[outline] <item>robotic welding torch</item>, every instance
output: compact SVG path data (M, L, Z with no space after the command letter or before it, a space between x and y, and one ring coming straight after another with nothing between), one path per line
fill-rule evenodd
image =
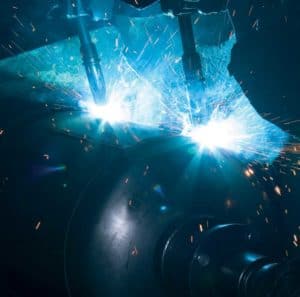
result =
M204 81L202 70L202 66L200 56L196 50L195 40L194 36L192 23L192 19L190 14L183 14L178 16L180 31L181 38L183 50L183 54L182 58L183 66L184 71L187 82Z
M160 3L163 12L177 17L178 19L183 52L182 60L188 93L189 104L190 108L190 120L195 123L205 120L205 111L200 108L205 81L202 69L202 64L200 56L196 49L196 44L193 30L192 15L198 11L196 3L192 1L189 6L186 6L183 1L162 0Z
M95 102L101 104L105 103L106 99L106 90L105 83L100 63L100 59L98 55L96 47L92 40L92 39L88 30L87 21L90 16L86 11L82 4L81 0L76 0L74 4L69 0L68 1L68 19L76 19L77 25L78 35L80 40L81 46L81 53L83 62L91 91Z

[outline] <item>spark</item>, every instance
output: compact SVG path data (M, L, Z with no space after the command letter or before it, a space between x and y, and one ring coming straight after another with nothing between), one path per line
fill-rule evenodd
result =
M233 200L229 199L228 198L225 202L226 209L227 208L229 209L233 207Z
M62 172L67 170L67 169L66 165L62 164L63 165L53 166L44 166L38 165L32 166L33 174L34 177L41 177L50 174L58 172Z
M199 230L201 233L205 230L204 229L202 224L199 224Z
M36 30L36 29L32 22L31 21L30 25L32 29L32 32L35 32Z
M41 221L40 221L35 225L35 229L36 231L40 228L41 224Z
M246 177L250 177L254 175L254 172L252 168L249 168L245 170L244 173Z
M138 250L136 246L134 246L131 252L132 257L133 256L137 256L138 254Z
M275 185L274 191L275 191L277 195L281 196L282 194L281 188L277 185L276 187Z
M50 159L50 155L45 153L43 156L46 160L49 160Z

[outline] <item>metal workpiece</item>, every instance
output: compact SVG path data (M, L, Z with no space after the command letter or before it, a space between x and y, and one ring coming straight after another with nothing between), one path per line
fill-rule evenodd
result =
M189 264L203 234L218 222L245 222L246 211L251 218L250 209L255 213L255 206L259 199L259 193L249 185L247 180L238 174L228 171L227 177L223 179L222 174L215 161L209 156L197 164L195 160L196 147L183 137L153 137L125 150L128 161L128 167L122 167L119 177L109 192L104 193L97 178L87 187L83 198L72 218L70 225L66 247L66 266L68 286L74 297L79 296L88 291L91 297L101 294L108 296L120 296L124 292L132 297L139 296L190 296L190 289L188 284ZM237 197L251 197L251 199L246 199L248 206L226 207L226 201L229 195ZM232 160L224 163L224 168L236 168L240 168L240 163ZM194 167L190 163L194 158Z
M143 129L122 123L104 131L102 121L92 119L80 112L62 111L52 112L30 122L23 122L10 133L1 147L2 166L11 174L18 168L18 175L11 182L10 195L20 196L27 206L19 208L20 222L10 234L14 238L25 238L21 254L17 245L11 248L9 261L24 273L24 281L30 283L31 276L37 281L32 296L38 296L39 291L51 284L46 296L67 294L74 297L91 296L119 297L125 294L132 297L205 296L198 293L211 283L202 281L215 273L208 274L212 263L223 264L216 267L237 287L237 277L227 273L230 269L237 275L244 271L245 279L249 275L261 278L253 269L245 270L249 263L273 249L280 253L280 237L265 224L264 218L256 215L257 205L261 202L262 190L272 196L272 188L254 188L244 172L244 164L235 158L224 158L221 163L208 153L199 155L198 146L185 137L163 135L158 131ZM246 227L241 227L250 222L251 228L262 233L263 251L252 251ZM40 215L42 221L32 226L32 213ZM239 261L239 254L245 255L249 251L253 252L245 261ZM26 164L39 164L29 174ZM12 160L4 158L10 152L16 157ZM25 284L21 292L33 292ZM267 210L265 216L274 217L274 212ZM288 280L296 275L294 265ZM225 229L221 224L234 225ZM19 139L19 145L15 147L15 139ZM212 279L219 286L218 279ZM28 134L24 130L33 132Z
M190 265L189 278L189 284L192 297L208 296L215 297L219 296L226 297L260 297L264 296L277 297L290 297L299 296L300 285L294 280L300 277L300 270L298 266L298 260L289 261L284 257L276 257L265 255L263 244L258 244L249 227L249 226L238 224L227 224L223 225L218 225L207 231L199 241ZM287 287L288 283L289 289L284 291L277 288L282 287Z

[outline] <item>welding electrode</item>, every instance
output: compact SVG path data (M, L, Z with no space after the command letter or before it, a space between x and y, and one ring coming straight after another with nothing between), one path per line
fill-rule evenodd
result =
M96 103L104 103L106 99L106 90L105 83L100 63L100 59L98 55L96 47L92 40L89 32L87 29L86 21L85 17L78 17L78 32L81 45L81 53L88 80L92 94Z

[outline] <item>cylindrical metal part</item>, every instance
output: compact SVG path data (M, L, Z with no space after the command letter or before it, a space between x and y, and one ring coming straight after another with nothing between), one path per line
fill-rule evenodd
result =
M201 104L204 86L204 77L202 71L202 65L200 56L196 50L196 46L192 22L192 14L180 14L178 16L183 52L182 60L184 73L185 75L189 101L190 111L190 116L191 122L195 124L204 121L205 111L199 107L205 105Z
M96 103L104 103L106 98L106 90L105 83L100 63L100 59L98 55L96 47L92 40L86 24L86 17L79 17L77 21L78 21L78 32L81 45L81 53L83 62L86 72L91 91L94 99Z
M246 227L242 225L233 224L229 225L220 225L208 231L198 243L198 247L195 252L190 266L189 283L192 297L201 297L205 296L214 297L277 297L299 297L299 283L294 280L299 278L300 269L296 262L286 263L284 259L268 257L251 250L253 245L250 234ZM280 290L281 286L285 289ZM289 287L288 291L286 287Z
M178 18L181 36L183 50L183 54L182 58L183 66L187 82L195 81L200 80L200 81L204 80L202 72L202 68L201 61L200 57L196 50L196 47L194 35L192 23L192 16L189 14L185 15L179 15Z

